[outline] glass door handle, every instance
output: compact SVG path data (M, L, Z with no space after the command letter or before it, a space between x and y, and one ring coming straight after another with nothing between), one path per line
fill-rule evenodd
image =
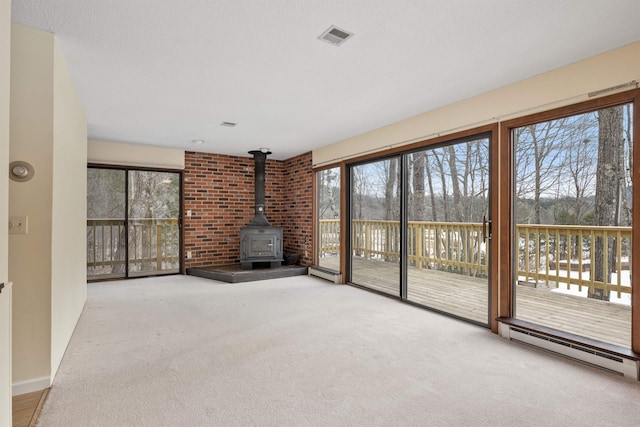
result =
M486 215L483 215L482 224L482 242L485 243L487 239L491 239L491 220L487 220Z

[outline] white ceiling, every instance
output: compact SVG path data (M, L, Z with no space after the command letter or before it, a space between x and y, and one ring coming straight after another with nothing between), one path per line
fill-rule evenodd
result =
M14 22L56 33L64 53L79 97L84 108L92 138L236 155L261 147L270 147L275 159L285 159L484 92L640 40L640 0L68 0L12 0ZM356 34L338 48L316 38L332 24ZM222 121L237 122L236 128L220 127ZM200 147L191 143L196 139L206 140Z

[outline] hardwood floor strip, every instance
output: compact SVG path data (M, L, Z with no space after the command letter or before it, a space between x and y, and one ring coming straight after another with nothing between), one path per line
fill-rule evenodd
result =
M40 413L48 395L50 390L48 387L47 389L43 390L37 405L33 413L31 420L29 424L29 427L35 427L37 423Z
M49 389L23 394L13 397L12 402L13 408L12 412L13 420L12 427L28 427L35 426L40 411L48 393Z

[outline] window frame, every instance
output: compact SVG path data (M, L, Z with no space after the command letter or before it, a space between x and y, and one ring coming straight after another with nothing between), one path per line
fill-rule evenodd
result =
M499 162L500 173L499 192L499 215L501 220L497 224L500 237L498 243L501 249L499 282L498 321L507 324L516 324L544 334L570 340L591 347L605 349L636 358L640 357L640 286L637 280L632 280L631 333L631 348L628 352L619 347L607 345L585 338L578 337L526 322L519 321L514 318L515 297L514 288L515 258L513 260L515 231L515 222L513 209L514 179L515 168L513 130L520 127L596 111L610 107L631 103L633 107L633 142L640 142L640 88L626 91L552 109L538 112L504 121L500 123ZM640 183L640 150L634 150L633 155L634 169L631 174L633 182ZM631 271L640 271L640 250L633 250L631 258ZM640 227L634 227L632 233L632 248L640 248ZM640 206L640 185L636 184L632 190L632 198L634 206ZM632 224L640 224L640 209L632 209Z

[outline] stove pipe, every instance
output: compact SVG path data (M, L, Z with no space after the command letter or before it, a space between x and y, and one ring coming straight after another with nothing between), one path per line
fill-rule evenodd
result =
M258 226L271 226L265 214L265 164L267 155L272 153L269 151L253 150L248 153L253 155L255 162L255 170L254 174L255 184L255 215L251 222L247 225Z

